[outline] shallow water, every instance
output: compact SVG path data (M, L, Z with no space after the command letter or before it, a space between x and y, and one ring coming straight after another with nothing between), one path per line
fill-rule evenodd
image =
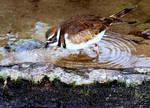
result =
M136 43L129 39L127 39L126 35L123 35L112 32L107 32L103 38L103 39L99 41L98 45L100 49L98 49L93 45L84 49L79 51L63 49L63 48L50 47L49 49L45 49L41 48L42 49L36 49L28 51L16 52L9 52L11 53L6 52L4 48L1 47L0 52L1 62L0 60L0 65L5 65L22 63L29 62L36 63L40 62L45 63L51 63L55 64L59 66L68 67L86 67L105 68L126 68L145 67L150 67L150 57L146 56L148 52L144 52L141 54L136 53L138 52L142 52L139 48L139 44ZM96 51L99 50L100 54L98 56L96 52ZM149 45L146 46L149 47Z
M150 57L146 56L148 52L144 52L141 55L137 54L137 52L142 52L142 50L140 48L139 50L139 45L134 42L133 41L126 38L127 39L124 39L125 35L117 34L118 33L108 32L110 33L106 33L106 34L100 42L98 44L100 53L97 60L97 54L95 50L96 50L94 44L92 48L87 49L82 52L82 55L71 55L68 57L62 58L61 61L58 61L59 66L60 64L67 67L82 67L82 66L86 67L90 67L109 68L127 68L146 67L150 67ZM146 46L149 47L149 45Z
M19 63L29 62L38 63L36 62L52 63L60 66L69 67L86 67L109 68L123 68L146 67L150 67L150 40L140 37L132 35L132 36L127 35L130 31L134 31L138 30L143 31L150 28L149 20L150 16L148 12L149 8L149 1L145 0L134 0L136 1L126 0L113 2L110 0L99 0L99 2L96 0L91 0L93 1L87 0L84 1L80 0L63 0L65 1L58 0L52 1L54 0L21 0L23 1L15 0L12 1L8 0L0 1L0 14L1 12L0 18L1 22L0 29L0 65L18 64ZM108 16L117 12L124 8L129 7L136 6L134 5L138 5L138 7L124 18L123 19L127 22L135 22L134 24L124 23L113 25L104 37L98 44L100 53L97 60L96 48L94 45L86 49L87 50L77 51L65 50L60 48L40 49L36 49L32 51L26 51L18 53L16 52L7 53L3 47L9 42L12 42L17 39L21 39L32 38L37 39L41 41L45 41L45 32L50 28L58 24L62 21L72 16L82 14L91 14L103 16ZM146 13L142 17L140 13Z

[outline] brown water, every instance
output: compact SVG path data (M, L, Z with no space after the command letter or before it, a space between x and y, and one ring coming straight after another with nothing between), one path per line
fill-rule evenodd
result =
M132 36L126 35L132 31L143 31L150 28L149 18L150 18L149 8L150 1L146 0L116 0L115 2L111 0L65 0L4 0L6 1L0 0L0 18L1 22L0 27L0 65L17 64L15 63L33 62L35 63L40 62L53 63L60 66L71 67L87 67L110 68L122 68L145 67L150 67L150 40L140 37L132 35ZM21 39L24 38L32 38L37 39L43 41L45 40L44 36L47 29L58 24L62 21L72 16L82 14L91 14L103 16L108 16L125 8L137 5L139 6L133 11L122 19L125 21L124 23L113 25L104 37L99 43L100 49L100 54L96 60L96 56L97 58L94 45L80 52L76 51L65 50L60 48L42 49L35 50L18 53L13 52L7 54L3 48L7 43L16 39L17 38ZM130 24L126 23L127 22L135 22L134 24Z

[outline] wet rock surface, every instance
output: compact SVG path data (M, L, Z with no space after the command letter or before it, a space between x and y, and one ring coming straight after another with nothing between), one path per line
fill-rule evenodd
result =
M65 84L70 84L74 83L74 85L92 84L92 83L96 82L101 83L107 83L107 82L116 80L119 82L124 82L128 85L133 84L137 85L142 83L145 80L149 80L150 78L149 74L150 70L149 68L143 69L144 68L126 69L115 70L113 69L101 69L85 68L81 68L73 69L75 68L70 69L66 68L62 68L51 64L35 64L25 63L27 64L23 64L8 66L1 66L0 69L0 75L3 79L7 79L9 77L14 80L16 80L20 78L30 80L36 83L40 82L46 75L49 79L51 81L58 78L62 82L67 83Z
M17 40L9 42L8 41L8 45L4 47L8 52L13 52L11 51L19 52L31 50L35 49L44 48L45 47L45 43L42 42L38 40L30 39L19 39L21 40Z

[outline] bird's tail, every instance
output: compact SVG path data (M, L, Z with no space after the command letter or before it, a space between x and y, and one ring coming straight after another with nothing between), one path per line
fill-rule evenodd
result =
M126 8L123 10L117 13L110 16L110 17L115 19L119 19L124 16L138 6L135 6L131 8Z

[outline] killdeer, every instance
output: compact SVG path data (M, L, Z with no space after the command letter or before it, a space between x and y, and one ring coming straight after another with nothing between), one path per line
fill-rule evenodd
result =
M132 7L134 8L127 8L123 10L116 14L114 14L108 17L103 17L91 15L84 15L71 17L71 18L63 22L63 23L56 27L49 29L46 33L46 47L47 49L48 45L62 47L68 49L78 50L79 49L83 49L89 46L90 45L95 44L100 41L103 36L104 36L105 32L112 23L120 21L121 16L122 17L136 7Z

